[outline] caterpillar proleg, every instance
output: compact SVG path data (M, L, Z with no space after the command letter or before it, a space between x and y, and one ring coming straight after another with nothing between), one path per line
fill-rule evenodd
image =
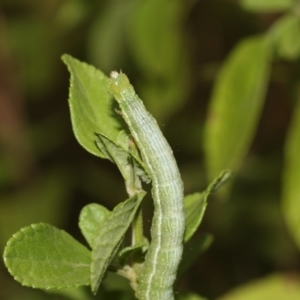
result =
M145 262L139 278L139 283L137 291L137 295L140 300L170 300L174 299L173 290L173 285L176 278L177 269L182 255L184 227L183 190L183 185L178 168L171 149L168 143L164 137L156 121L147 110L135 92L126 75L122 73L111 72L111 90L120 107L122 115L140 151L148 173L152 181L152 194L154 202L154 213L151 230L151 244L145 258Z

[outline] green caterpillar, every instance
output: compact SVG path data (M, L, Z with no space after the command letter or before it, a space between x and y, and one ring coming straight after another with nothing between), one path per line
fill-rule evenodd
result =
M152 194L154 202L154 214L151 231L151 244L145 258L145 262L139 278L139 283L137 291L137 295L140 300L170 300L174 299L173 290L173 285L176 278L177 269L182 256L184 227L183 190L183 185L179 171L171 149L168 143L164 137L156 121L146 109L142 102L136 94L126 75L122 73L112 72L110 85L113 95L118 102L124 119L140 151L150 177L152 181Z

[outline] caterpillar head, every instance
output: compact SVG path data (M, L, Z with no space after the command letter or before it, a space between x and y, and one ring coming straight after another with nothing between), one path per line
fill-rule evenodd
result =
M125 74L121 72L119 73L116 71L112 71L110 75L111 83L111 87L114 94L119 94L130 86L130 83L128 78Z

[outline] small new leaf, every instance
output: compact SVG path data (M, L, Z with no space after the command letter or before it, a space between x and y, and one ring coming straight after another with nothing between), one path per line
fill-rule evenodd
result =
M196 193L189 195L184 198L184 206L185 212L186 226L184 238L185 243L191 238L200 225L207 205L207 199L209 195L213 192L217 191L220 186L227 181L231 173L228 171L223 171L207 188L204 192L200 193Z
M93 293L96 294L103 277L109 265L112 261L116 253L125 233L130 225L135 214L145 194L144 190L138 194L121 203L117 206L114 209L104 221L101 225L101 227L94 241L94 248L92 251L91 276L91 288Z
M23 228L12 236L4 250L4 263L15 280L26 286L43 289L76 287L90 284L90 251L67 233L66 232L48 224L42 223L38 224L33 224L27 227Z
M105 218L109 215L110 211L108 209L101 205L96 203L91 203L82 208L82 209L80 213L79 220L79 226L82 233L91 248L95 247L94 246L94 240L98 233L100 229L101 225Z

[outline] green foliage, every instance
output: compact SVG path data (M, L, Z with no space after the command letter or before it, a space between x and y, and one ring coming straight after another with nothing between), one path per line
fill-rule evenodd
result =
M43 289L55 288L74 287L84 285L89 285L90 261L91 263L90 251L74 239L67 233L48 224L33 224L27 227L23 228L10 239L4 251L4 259L6 266L15 279L23 285Z
M112 141L104 136L100 134L96 134L95 138L95 142L98 148L113 162L117 165L125 181L125 183L129 195L133 195L136 191L141 189L140 179L141 179L149 184L150 180L147 175L145 166L141 159L134 143L124 131L121 131L118 137L118 141L123 148L116 144Z
M180 32L186 9L182 1L176 0L171 3L167 0L152 0L148 1L133 1L134 5L130 16L128 16L128 34L130 42L130 49L136 62L146 78L139 89L141 98L145 103L151 113L160 121L164 120L181 107L187 93L188 77L187 71L188 67L184 40Z
M116 102L112 99L108 79L101 71L97 70L92 66L88 65L77 60L68 55L64 55L63 60L68 66L71 76L69 101L71 113L71 117L74 133L79 143L88 151L103 158L106 158L117 164L126 182L127 190L134 192L134 185L139 186L138 179L139 176L148 181L143 170L143 164L136 151L130 148L130 137L121 129L126 128L121 118L116 118ZM135 162L130 162L130 157L134 158ZM138 176L131 175L136 173ZM137 164L141 165L140 168Z
M290 9L296 2L296 0L240 0L243 7L248 10L256 12L277 12Z
M282 299L295 300L299 299L300 295L300 289L299 278L287 275L275 274L260 280L258 280L241 287L237 288L229 293L223 297L218 298L218 300L241 300L239 299L248 300L263 300L267 299L280 300Z
M11 236L13 234L21 228L28 225L28 220L34 223L43 222L51 223L57 226L62 225L64 217L64 210L66 203L70 197L70 188L68 176L69 173L60 168L54 167L53 169L33 180L28 184L24 186L14 193L3 195L1 199L1 211L2 215L0 219L0 235L2 236L1 247L4 248L6 242ZM16 210L15 206L19 207L19 210Z
M200 193L196 193L186 196L184 199L185 219L186 219L184 240L185 244L193 235L198 228L202 220L207 204L207 200L209 195L214 192L228 179L230 175L230 171L224 171L210 184L204 192Z
M295 14L289 14L284 16L276 22L274 26L271 31L271 36L274 40L275 51L277 52L278 56L284 59L290 60L294 60L298 58L300 54L300 20Z
M180 296L179 299L180 300L207 300L207 299L200 296L199 295L190 293L190 294Z
M151 0L146 2L139 2L134 9L135 17L131 19L130 30L133 41L131 44L135 59L138 60L140 66L144 68L150 74L157 74L161 75L173 73L175 72L177 66L176 61L178 61L182 51L182 45L176 32L179 28L179 23L181 18L183 6L181 1L175 0L171 6L168 1Z
M300 176L300 161L299 157L300 149L300 110L299 93L298 95L298 102L295 108L289 133L286 143L285 148L285 167L283 177L283 193L282 198L283 214L286 220L287 224L294 239L300 250L300 219L299 215L300 207L300 188L299 184Z
M57 296L59 296L58 295L67 299L78 300L91 300L91 299L85 288L86 287L80 287L78 288L72 288L54 289L50 289L46 291L48 293L46 294L51 294Z
M82 208L82 209L79 216L79 226L83 235L91 248L93 248L94 244L94 240L98 233L102 224L107 216L109 215L109 210L103 206L96 203L91 203Z
M271 52L269 40L262 36L250 38L241 42L233 51L220 71L214 88L212 97L205 126L204 147L208 172L210 179L214 178L219 171L225 169L231 169L235 171L240 168L246 153L253 138L263 106L267 85L269 80Z
M122 264L117 266L118 272L136 284L133 275L135 271L126 265L129 258L139 251L145 252L147 248L147 240L142 236L136 244L120 249L121 243L127 230L132 222L145 193L141 188L139 177L145 178L146 174L141 168L145 168L138 155L137 149L128 146L128 137L124 134L123 129L119 128L119 134L106 129L107 138L102 132L96 135L84 135L87 131L102 130L94 124L101 123L94 114L94 119L89 117L89 109L101 106L101 102L107 103L107 97L100 98L97 105L92 98L99 95L98 91L108 89L106 76L99 76L100 72L89 66L65 55L64 60L67 64L71 73L70 104L74 132L84 147L92 153L96 152L91 139L97 146L102 157L107 158L116 163L123 175L129 194L133 194L132 197L116 206L112 212L97 204L89 204L82 209L79 219L79 226L88 243L92 249L91 256L88 250L64 232L49 225L41 224L23 228L8 241L4 255L7 268L22 284L43 289L67 287L85 285L91 285L92 292L96 294L102 280L119 250L119 254L116 263ZM200 225L204 212L208 195L219 187L228 177L230 173L226 171L213 181L204 193L191 195L185 199L186 227L186 235L185 242L187 242ZM200 252L204 251L211 243L211 237L207 235L187 245L187 255L182 259L181 271L185 270L192 262ZM93 94L91 90L85 90L84 84L92 79L93 74L98 74L93 79L94 83L89 82L88 87L97 86L97 91ZM84 95L87 102L87 111L85 114L85 102L79 110ZM72 269L76 268L72 277L68 268ZM109 121L102 129L115 123ZM137 221L135 230L139 230L140 225ZM20 261L19 254L26 255ZM43 248L38 247L42 242ZM191 244L194 251L190 251ZM136 157L132 162L131 157ZM138 160L141 165L136 165ZM32 268L32 273L27 271ZM136 258L140 259L140 253Z
M99 204L88 202L103 201L111 208L124 196L119 177L104 164L100 166L94 158L77 152L72 142L61 83L66 83L59 59L62 53L71 53L100 67L102 71L121 70L129 73L139 94L170 140L181 169L186 191L191 194L185 197L186 229L184 251L177 278L184 275L185 295L177 288L179 300L197 300L206 299L188 290L192 290L211 299L226 300L245 299L296 299L300 297L298 267L300 243L299 184L300 177L299 154L299 57L300 51L299 0L257 0L189 2L160 0L140 1L55 1L36 3L5 0L3 4L3 12L0 27L0 73L6 75L0 81L0 186L0 243L2 247L13 233L4 250L5 264L13 277L23 285L50 290L46 293L13 285L5 274L0 274L5 289L0 290L0 299L48 300L56 298L89 300L93 297L85 285L100 286L98 299L132 300L138 273L141 269L149 245L142 226L151 219L147 203L143 203L145 219L141 215L142 182L149 183L150 179L141 156L111 95L108 76L92 66L65 55L63 59L71 74L69 103L73 130L78 142L89 152L116 164L124 180L129 199L110 210ZM228 202L217 201L223 194L216 193L213 203L206 209L208 196L216 187L213 183L223 183L224 174L214 180L220 171L228 168L234 170L234 184L228 192ZM79 215L79 227L91 251L63 231L44 223L50 223L60 227L70 224L70 214L77 212L79 203L85 205ZM203 118L212 78L216 80L208 107L207 118ZM196 260L214 241L214 246L204 259ZM197 272L197 263L204 276L187 273L190 266ZM203 131L204 158L200 155L199 140ZM192 193L205 187L205 172L211 183L202 193ZM255 281L236 287L244 278L261 278ZM124 234L132 224L131 242ZM282 269L296 272L280 274L275 273ZM197 234L199 228L213 233ZM71 206L69 201L71 194L74 201ZM91 264L94 272L91 280ZM226 288L227 294L220 296Z
M126 232L145 193L141 193L118 205L111 213L102 206L95 204L91 204L83 208L80 217L80 227L84 235L92 248L92 263L90 252L83 246L65 232L47 224L34 224L28 227L23 228L10 239L5 249L4 256L5 263L13 277L23 285L42 289L71 287L74 286L89 285L91 279L91 285L97 285L95 289L97 289L104 274L115 255L119 247L125 232ZM90 267L92 274L90 280Z
M88 49L91 60L95 65L100 66L103 71L108 72L115 69L119 69L122 64L122 60L124 59L124 49L126 46L124 36L126 32L126 22L131 5L133 4L127 1L118 0L114 1L110 1L105 5L104 14L101 10L101 16L94 21L91 28L88 39Z
M91 288L94 294L96 294L102 279L107 268L113 259L119 247L125 233L130 225L135 214L145 194L144 192L140 192L140 193L132 197L115 207L115 208L104 221L97 235L94 239L94 245L92 253L91 276Z
M71 74L70 85L69 100L73 129L75 136L80 144L88 151L93 154L105 158L109 158L96 147L94 134L97 133L102 134L105 136L109 136L111 140L117 144L117 141L121 125L120 121L116 118L111 117L114 113L113 100L109 92L109 85L108 78L100 71L67 55L63 56L63 60L68 67Z

